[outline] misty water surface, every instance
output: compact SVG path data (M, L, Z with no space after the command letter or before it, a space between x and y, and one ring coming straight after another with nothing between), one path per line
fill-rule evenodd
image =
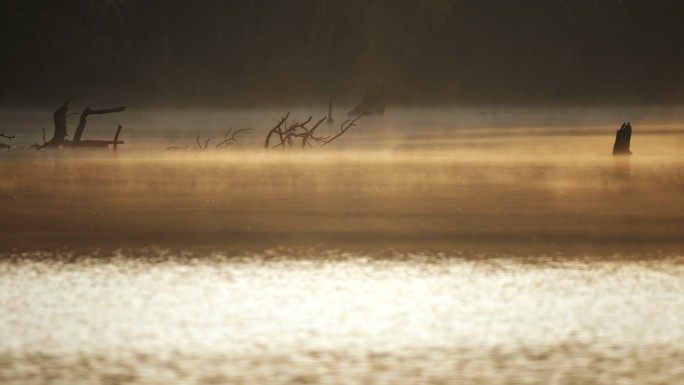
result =
M21 150L41 137L40 124L50 127L50 113L3 112L4 131L16 134L17 149L0 153L3 175L0 181L0 309L0 381L11 384L38 383L291 383L616 384L677 384L683 378L684 330L682 265L684 214L683 132L678 113L665 110L569 110L407 109L365 119L331 147L317 150L263 151L263 136L284 111L269 110L165 112L135 111L89 123L88 138L108 138L118 121L125 124L119 151ZM256 129L228 150L194 150L196 135L218 139L229 126ZM612 157L614 131L627 119L633 124L632 157ZM165 147L188 145L188 151L166 151Z
M616 124L587 124L591 117L600 123L626 116L626 111L598 110L488 112L483 110L414 109L364 119L338 142L319 150L264 151L263 138L279 115L273 110L173 112L129 111L118 117L92 118L92 139L111 131L108 121L132 121L121 136L127 143L118 151L8 151L1 154L5 177L0 181L0 203L4 218L0 231L8 236L2 247L117 247L150 245L263 247L328 245L350 247L408 247L416 249L491 248L506 252L533 247L548 252L566 250L590 251L600 249L604 253L679 249L684 213L680 195L684 188L680 150L684 137L681 126L662 111L639 110L634 114L644 121L634 120L633 157L614 157L610 155ZM227 150L196 150L196 135L217 141L228 127L252 127L255 131ZM31 133L16 113L5 113L9 127L16 127L17 145ZM166 146L189 146L188 151L166 151ZM335 133L338 124L320 128ZM35 114L23 119L39 120ZM296 110L292 116L307 116Z

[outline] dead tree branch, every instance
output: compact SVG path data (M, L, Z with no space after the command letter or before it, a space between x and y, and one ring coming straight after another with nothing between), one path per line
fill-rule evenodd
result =
M29 147L39 149L43 147L47 144L46 137L46 132L44 126L42 129L43 137L42 135L43 144L41 145L37 142Z
M120 133L120 129L117 130L116 138L113 142L108 140L81 140L87 121L88 115L95 115L120 112L126 109L124 106L104 109L91 109L87 107L81 112L76 112L67 114L69 107L69 99L53 113L55 127L53 136L50 141L45 141L45 133L43 129L43 145L34 145L38 150L47 147L60 147L64 146L83 147L107 147L112 144L115 149L117 144L124 144L118 140L118 133ZM76 114L80 114L79 123L73 137L73 141L64 140L68 136L66 118Z
M329 139L323 140L325 141L321 144L321 148L322 147L330 143L342 135L347 132L347 130L353 126L356 126L356 122L364 116L367 114L364 112L359 115L359 116L352 120L347 119L347 120L342 123L340 130L340 132L336 135Z
M197 143L200 150L205 150L208 146L208 144L211 140L211 138L207 139L206 140L203 146L200 141L200 136L199 134L196 138Z
M301 140L301 148L312 147L314 142L320 147L324 146L342 135L360 119L365 113L352 120L348 120L343 123L341 127L341 132L331 138L330 136L324 137L315 135L315 131L324 121L328 120L328 116L322 118L315 123L313 127L310 128L306 126L312 121L312 116L300 123L295 121L287 125L288 112L274 128L270 130L266 137L264 146L266 149L275 148L288 148L294 146L296 141ZM279 143L271 146L271 138L276 134L278 135Z
M118 139L121 131L122 130L122 126L120 125L119 124L115 135L113 141L113 150L117 150L117 144L119 143Z
M273 129L270 130L266 137L264 147L267 149L271 148L270 147L270 140L272 135L274 134L278 134L280 141L281 146L284 142L284 138L283 134L284 134L281 129L281 127L286 121L289 116L290 113L288 112Z
M225 133L223 139L213 148L226 148L239 140L238 135L244 134L252 132L252 128L239 129L234 132L232 127ZM210 138L203 141L202 142L201 135L197 135L196 140L197 146L200 151L207 150L209 143L214 139ZM189 146L170 146L165 149L170 150L187 150Z
M250 133L254 130L251 129L253 128L239 129L232 133L233 134L229 137L227 136L231 134L232 128L232 126L226 133L223 140L214 147L217 148L221 148L222 145L224 148L228 147L234 143L238 141L238 140L237 136L242 133Z
M95 115L113 113L123 112L127 108L124 106L119 106L119 107L103 109L96 110L89 107L86 107L84 111L81 114L80 118L79 123L74 134L73 141L76 145L80 141L87 122L87 117L90 115Z

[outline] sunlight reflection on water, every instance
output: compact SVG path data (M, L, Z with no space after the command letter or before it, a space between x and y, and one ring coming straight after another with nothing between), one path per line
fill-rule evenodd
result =
M384 116L364 119L338 142L322 150L263 151L263 137L284 110L134 110L89 122L88 138L108 138L116 124L123 122L125 146L113 151L21 151L40 137L40 127L51 125L51 111L0 113L0 120L20 148L1 152L0 213L0 384L226 384L630 384L684 384L684 276L683 133L679 109L558 109L491 111L440 109L393 109ZM229 149L195 150L195 136L220 138L230 126L256 129ZM633 156L616 159L611 153L615 130L624 119L634 124ZM165 151L171 145L190 147L187 151ZM306 117L311 111L293 111L293 116ZM338 127L320 128L328 135Z
M332 251L314 253L272 249L263 253L175 253L157 248L119 252L107 257L62 253L2 254L0 269L0 379L3 384L43 383L45 379L72 384L96 382L150 384L168 381L175 383L378 383L516 384L520 383L675 384L684 377L684 260L679 254L646 259L618 257L604 259L549 257L463 256L431 253L393 254L381 257Z

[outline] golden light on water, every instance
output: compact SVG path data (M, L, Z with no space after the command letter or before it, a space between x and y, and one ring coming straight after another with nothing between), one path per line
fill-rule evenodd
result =
M458 121L450 111L407 111L370 120L336 147L320 151L264 152L259 132L228 151L165 151L165 145L190 142L181 129L207 113L162 122L142 121L123 139L132 144L115 152L31 151L14 150L1 153L4 176L0 181L2 247L0 257L0 380L3 384L80 383L232 383L519 384L523 383L676 384L684 375L684 335L684 278L682 250L684 161L679 152L684 139L678 123L663 121L634 123L633 156L616 158L610 153L615 127L601 124L501 124L486 125L476 113ZM218 113L199 125L218 133L227 118L250 120L253 114ZM171 134L163 136L161 126L169 124Z
M193 383L233 382L252 383L344 382L409 383L420 381L473 384L498 378L501 384L514 384L529 379L567 383L590 380L598 384L621 382L638 384L676 383L683 373L678 360L682 359L684 270L681 257L638 261L612 261L572 260L562 256L530 259L421 253L362 256L333 251L314 253L292 250L272 250L259 254L243 253L199 255L177 255L167 250L146 249L68 262L68 255L24 254L3 263L0 275L0 302L6 312L0 323L3 338L0 377L7 384L41 383L46 375L60 383L89 383L109 380L144 384L162 381Z

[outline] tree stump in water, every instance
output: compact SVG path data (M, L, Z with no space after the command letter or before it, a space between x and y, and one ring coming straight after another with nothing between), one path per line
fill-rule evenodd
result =
M616 132L616 137L613 149L613 155L631 155L632 153L630 150L630 143L631 139L632 129L630 122L627 122L622 124L621 128Z
M68 100L53 113L54 124L54 128L55 126L53 137L48 143L58 144L62 143L67 135L67 130L66 115L69 107L68 105L70 101Z

